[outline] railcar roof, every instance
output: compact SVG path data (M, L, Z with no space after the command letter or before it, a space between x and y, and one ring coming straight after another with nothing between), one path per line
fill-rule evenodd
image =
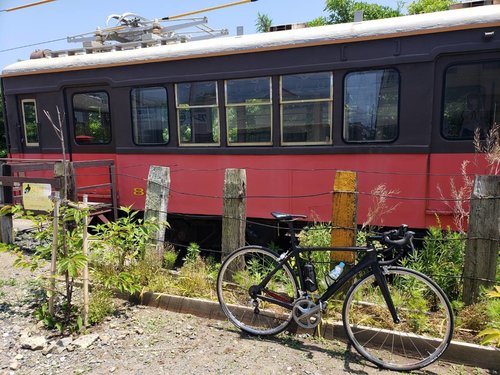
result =
M188 59L303 47L310 46L409 36L483 27L500 26L500 4L416 15L378 20L357 22L266 33L212 39L129 50L92 53L68 56L48 57L17 62L4 68L2 72L3 77L49 73L64 71L90 69L174 60Z

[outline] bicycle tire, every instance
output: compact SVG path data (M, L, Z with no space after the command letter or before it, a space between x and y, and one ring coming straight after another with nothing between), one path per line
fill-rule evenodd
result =
M452 338L454 321L453 313L448 298L439 286L427 276L419 272L401 267L391 267L383 271L392 299L401 322L397 324L394 323L390 312L372 273L367 274L353 285L347 293L342 312L344 327L349 340L361 355L380 367L392 370L407 371L419 369L428 365L436 360L444 353Z
M279 262L279 255L268 249L256 246L248 246L234 251L222 264L217 277L217 293L220 306L227 317L235 326L248 333L255 335L273 335L285 330L292 320L292 311L284 307L264 301L258 297L264 294L274 298L278 298L284 302L291 303L298 297L298 292L296 279L292 270L287 264L282 265L280 269L274 274L263 293L254 298L250 296L249 288L253 285L257 285Z

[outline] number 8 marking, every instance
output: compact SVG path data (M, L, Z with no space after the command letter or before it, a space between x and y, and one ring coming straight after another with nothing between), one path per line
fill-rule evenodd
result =
M145 194L143 188L133 188L133 195L137 196L141 196Z

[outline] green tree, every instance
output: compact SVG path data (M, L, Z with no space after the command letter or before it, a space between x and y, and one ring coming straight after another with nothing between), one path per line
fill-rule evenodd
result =
M268 15L259 13L258 11L257 17L256 24L255 22L256 30L257 32L261 33L268 32L272 24L272 20Z
M369 20L385 18L397 17L402 15L401 8L401 4L395 9L388 6L384 6L376 4L372 4L364 2L351 0L326 0L325 10L330 13L328 19L328 23L333 24L352 22L354 21L354 14L356 11L363 10L363 20Z
M312 27L328 25L329 23L327 18L323 16L321 16L316 18L311 21L307 22L307 27Z
M415 0L409 4L407 8L408 10L408 14L418 14L436 12L443 11L449 9L449 5L456 3L456 1L450 0Z

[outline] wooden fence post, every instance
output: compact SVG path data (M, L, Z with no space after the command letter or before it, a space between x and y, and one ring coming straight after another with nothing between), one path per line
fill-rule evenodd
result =
M7 244L11 244L14 242L13 229L13 216L9 214L0 216L0 242ZM0 203L5 204L12 204L12 187L2 186L0 189ZM10 166L6 164L2 164L0 168L0 176L11 176L11 170Z
M147 249L148 256L154 255L160 262L163 256L165 235L166 228L164 224L167 220L167 214L170 185L170 168L161 166L150 166L148 177L147 188L145 202L145 220L155 219L160 226L158 231L154 235L155 244Z
M467 245L464 260L464 278L463 299L465 304L469 305L477 301L479 294L480 285L491 287L495 281L496 277L496 270L500 241L500 176L492 176L476 176L473 190L471 198Z
M337 171L335 177L334 184L332 218L331 247L337 247L354 246L356 241L357 223L357 176L356 172L348 171ZM332 261L342 261L349 264L353 264L355 260L355 253L350 251L335 251L330 253Z
M234 250L245 245L246 212L246 171L243 169L226 169L225 173L224 188L223 214L222 225L222 260Z

